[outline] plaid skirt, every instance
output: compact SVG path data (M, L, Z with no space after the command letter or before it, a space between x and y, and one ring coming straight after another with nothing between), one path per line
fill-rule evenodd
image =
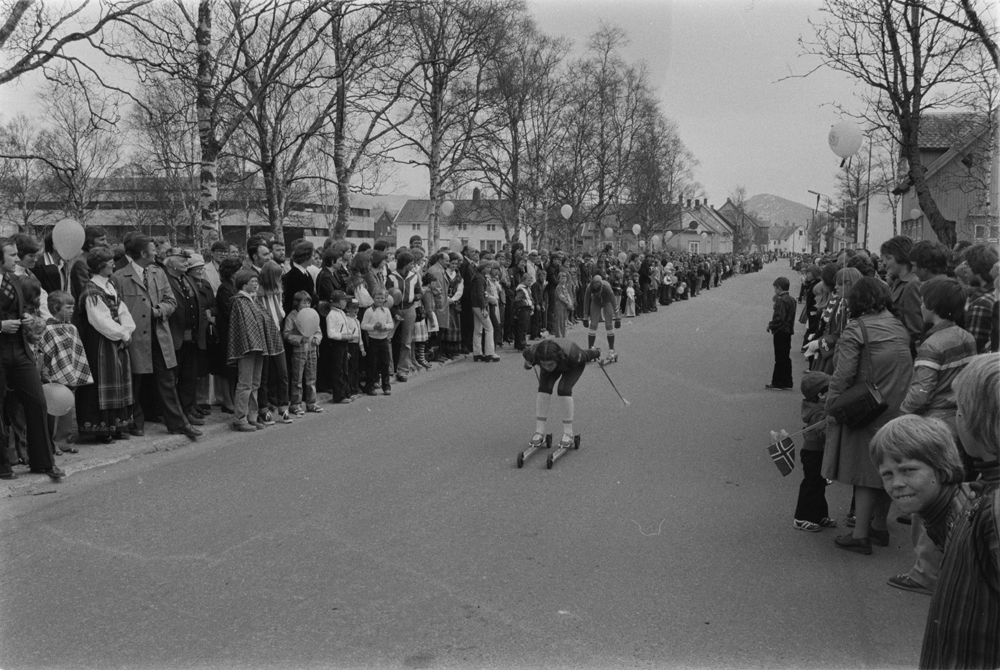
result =
M453 303L449 305L449 323L447 328L442 331L444 341L450 341L454 342L461 341L461 308L459 303Z

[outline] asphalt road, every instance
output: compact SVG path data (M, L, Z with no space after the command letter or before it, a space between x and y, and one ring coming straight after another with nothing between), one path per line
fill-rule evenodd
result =
M783 260L689 300L625 322L619 334L620 363L607 369L631 405L623 408L601 371L591 365L576 388L576 427L583 445L546 471L543 453L516 470L515 459L533 430L535 379L512 351L498 364L462 363L395 385L393 396L369 398L248 436L230 433L182 451L159 454L67 480L55 495L22 499L0 519L3 574L0 668L436 668L913 667L917 661L929 598L888 588L884 579L910 566L909 529L891 524L892 544L867 558L834 548L832 530L810 535L791 526L800 471L782 479L766 453L769 429L798 429L799 392L769 392L771 282L781 273L797 281ZM851 492L838 484L827 490L833 514L842 520ZM586 334L578 326L569 336L583 345Z

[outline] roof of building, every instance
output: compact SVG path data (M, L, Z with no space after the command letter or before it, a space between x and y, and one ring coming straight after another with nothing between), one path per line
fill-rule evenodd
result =
M970 134L981 132L986 121L985 114L977 112L929 112L921 115L918 142L921 149L930 150L947 150L958 144L962 143Z
M951 112L949 113L929 113L921 117L920 138L920 146L922 150L945 150L943 154L926 167L925 178L929 178L958 157L982 135L990 130L989 120L986 114L973 112ZM909 174L904 174L893 193L902 193L909 189L911 185Z
M776 240L780 242L783 242L796 233L797 230L801 228L801 226L795 225L789 226L771 226L768 230L768 235L770 240Z

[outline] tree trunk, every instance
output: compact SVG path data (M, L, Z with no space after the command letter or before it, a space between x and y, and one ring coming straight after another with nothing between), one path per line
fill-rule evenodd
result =
M197 81L196 101L198 128L201 153L201 215L199 224L193 232L195 244L200 247L204 242L204 232L206 228L216 229L222 237L218 216L218 185L217 180L218 158L221 148L215 136L214 120L212 106L212 56L211 52L212 10L210 0L199 0L198 25L196 32L197 52Z
M907 160L909 178L917 194L919 205L923 213L927 218L939 241L949 248L953 247L956 242L956 223L945 219L938 208L926 180L926 169L921 162L919 145L916 140L919 127L919 119L910 118L904 118L901 124L902 135L904 142L904 155Z

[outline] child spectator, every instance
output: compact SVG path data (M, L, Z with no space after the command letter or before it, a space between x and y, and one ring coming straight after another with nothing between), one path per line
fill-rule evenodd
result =
M774 364L771 383L764 386L769 390L789 390L793 387L792 368L790 356L792 333L793 335L796 307L796 302L788 293L790 282L786 277L778 277L774 282L773 314L767 328L768 332L773 334Z
M624 317L636 317L636 299L635 284L633 280L629 279L626 286L626 300L624 312Z
M301 417L305 412L318 413L324 411L316 404L316 386L317 350L322 338L321 329L309 337L303 335L296 320L301 311L311 307L311 297L307 291L298 291L293 296L292 309L285 320L283 337L291 349L291 377L290 408L293 413Z
M237 367L237 382L234 400L235 413L232 428L237 431L248 432L264 429L264 424L259 421L258 393L267 345L266 338L267 318L254 299L260 282L252 270L240 270L233 278L237 292L231 300L231 305L227 361Z
M801 406L802 419L807 429L819 422L820 426L805 431L800 456L803 472L793 523L794 528L809 532L817 532L824 528L836 528L836 522L829 517L828 505L825 497L826 479L820 474L822 464L825 439L825 422L826 418L825 401L830 382L830 376L824 372L812 371L804 376L801 383L801 390L804 397Z
M345 404L350 403L352 399L349 392L347 379L348 371L348 358L349 350L348 343L352 336L352 332L345 313L348 297L343 291L335 290L331 295L329 312L326 319L327 335L330 341L330 371L332 387L332 395L331 402L337 404Z
M920 515L926 526L928 536L945 552L938 584L934 592L928 614L920 662L920 668L991 668L1000 666L1000 639L996 628L1000 615L1000 545L997 540L1000 511L997 483L997 447L1000 412L1000 355L978 356L955 381L958 403L957 428L967 448L980 462L981 480L974 485L963 484L964 468L950 428L941 420L906 414L888 423L877 432L870 445L871 458L877 463L884 487L903 513Z
M372 294L373 306L365 313L361 325L362 330L368 333L370 349L368 356L370 369L369 376L370 383L366 391L367 395L372 396L376 395L375 387L380 379L383 395L391 395L391 353L389 339L394 327L394 320L388 308L385 307L386 297L386 290L377 287Z
M360 323L358 319L359 301L349 297L346 305L345 312L349 335L348 340L348 354L347 383L348 393L351 397L360 396L360 373L362 361L365 355L365 350L361 335Z
M83 343L76 328L72 323L75 302L68 292L58 290L48 294L47 305L51 317L46 321L44 330L38 344L38 361L42 383L60 383L73 391L78 386L94 383L94 379L88 363ZM60 417L49 417L49 422L53 432L54 441L63 436L69 437L75 419L72 412ZM78 449L70 445L62 447L61 451L78 454Z
M525 349L530 326L531 316L534 311L534 306L531 295L531 288L533 280L530 274L526 272L522 276L515 293L514 303L515 317L517 324L517 329L515 333L515 349L521 352Z

